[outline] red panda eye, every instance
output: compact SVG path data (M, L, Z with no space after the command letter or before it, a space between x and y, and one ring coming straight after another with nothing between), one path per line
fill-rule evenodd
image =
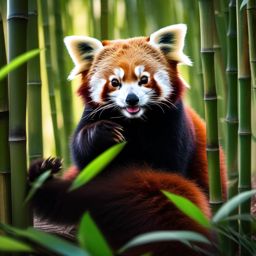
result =
M117 87L121 85L119 81L115 78L114 77L111 81L111 85L114 87Z
M139 83L139 85L143 84L147 84L148 82L148 77L144 75L144 76L141 77Z

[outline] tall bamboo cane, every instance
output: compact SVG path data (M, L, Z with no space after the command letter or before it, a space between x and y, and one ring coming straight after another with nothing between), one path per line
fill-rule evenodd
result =
M46 65L46 72L47 82L49 94L50 110L51 114L52 122L54 137L56 155L58 156L62 156L61 150L60 135L58 127L57 116L56 102L54 86L53 69L51 59L51 52L52 50L50 46L50 31L49 24L48 5L48 1L46 0L41 0L43 1L38 1L39 13L41 17L41 19L43 27L44 41L45 51L44 50Z
M109 25L108 16L108 0L101 0L101 38L102 40L107 39L108 39L109 33L109 28L108 23Z
M237 186L238 182L238 173L237 146L238 142L237 138L238 128L238 121L237 98L237 56L236 51L237 47L236 8L236 0L230 0L229 5L229 19L228 23L227 44L227 66L226 70L227 82L227 99L226 132L226 156L228 176L229 183L228 192L228 198L231 198L238 194ZM234 242L230 241L229 248L227 251L230 256L234 255L237 250L237 246ZM237 221L231 221L230 224L233 230L238 231L238 225ZM233 212L232 215L237 214L237 212Z
M41 85L40 66L40 62L39 55L28 62L28 132L29 158L30 162L38 158L42 158L43 154L42 129L42 117L41 94ZM37 1L33 0L29 0L29 9L28 32L28 50L34 49L39 47L38 36L38 22Z
M63 144L63 151L66 165L70 163L69 144L70 136L73 131L74 121L73 115L72 98L72 92L70 84L67 80L67 75L66 64L65 59L66 61L65 55L67 54L63 41L64 36L63 31L63 27L61 13L61 0L54 0L53 3L54 12L55 28L56 50L56 61L57 59L56 67L58 78L56 86L59 88L61 101L61 105L63 120L64 135Z
M26 227L29 222L28 208L24 203L24 199L26 195L27 162L26 155L26 117L27 69L26 65L23 65L10 73L8 77L9 91L9 137L10 149L11 171L12 208L12 222L14 226L21 227ZM8 30L8 63L17 56L25 52L27 48L27 43L26 39L27 31L27 14L28 12L27 1L12 0L8 0L8 16L7 28Z
M240 193L251 189L251 86L250 73L249 60L248 41L247 20L245 7L240 11L241 0L236 0L237 10L237 27L238 39L237 43L238 65L238 114L239 118L238 139L238 157L239 183L238 187ZM239 228L242 234L250 235L250 223L241 220ZM240 207L240 214L246 214L250 213L250 199L245 203ZM241 255L248 255L246 250L245 252L242 246L241 251Z
M10 163L9 146L8 139L9 121L8 98L8 89L7 78L0 81L0 206L1 204L0 211L0 222L6 223L10 223L11 217L10 219L11 212L10 205L11 207L10 194ZM3 27L3 23L1 13L0 14L0 67L6 66L6 56L4 34Z
M215 83L214 60L214 50L213 46L214 40L212 31L214 31L214 15L213 0L199 0L200 25L201 31L201 50L203 73L204 83L205 115L207 130L207 155L208 161L209 183L209 189L210 203L214 212L221 206L222 202L222 195L220 177L219 150L218 135L217 105L217 99Z
M252 86L253 92L254 102L256 102L256 32L255 28L256 20L256 2L252 0L248 0L247 7L248 30L249 40L249 44L250 64L251 72Z

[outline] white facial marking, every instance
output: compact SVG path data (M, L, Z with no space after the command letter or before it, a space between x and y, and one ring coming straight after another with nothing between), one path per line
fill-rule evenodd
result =
M136 66L134 71L136 76L138 77L136 78L139 78L144 70L146 68L142 65L138 65L140 66Z
M168 72L164 70L159 70L154 74L154 78L158 85L161 89L162 93L162 98L165 98L169 96L172 91L171 81L170 83L170 81Z
M103 102L100 96L101 96L101 92L103 91L103 88L106 82L106 80L97 76L98 75L93 75L89 83L90 84L90 88L92 100L98 103L103 103Z
M123 69L119 67L120 68L116 68L114 69L114 73L118 78L122 79L123 78L125 73Z

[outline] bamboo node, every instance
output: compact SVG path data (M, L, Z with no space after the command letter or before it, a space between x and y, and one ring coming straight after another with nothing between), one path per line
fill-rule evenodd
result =
M212 101L216 100L217 102L217 95L213 96L204 96L204 100L207 101Z
M41 85L41 81L30 81L26 83L29 85Z
M226 117L225 120L227 123L234 124L238 124L239 123L238 118L234 117L235 118L230 117Z
M206 151L211 152L215 152L219 151L219 147L217 146L207 146L206 149Z
M7 21L9 21L13 19L22 19L27 21L28 19L28 15L26 15L22 13L14 13L10 15L8 15Z
M214 51L215 53L214 48L201 48L201 53L214 53Z
M9 142L21 142L26 141L26 137L25 136L19 137L21 136L17 137L9 137Z
M238 134L239 135L247 136L251 135L251 131L247 130L249 131L240 131L239 129Z

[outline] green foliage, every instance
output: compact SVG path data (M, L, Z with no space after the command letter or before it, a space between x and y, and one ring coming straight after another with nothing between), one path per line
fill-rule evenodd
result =
M81 171L77 177L73 182L70 188L70 191L74 190L89 182L91 180L105 168L115 157L119 154L126 144L127 143L123 142L113 146L105 151L92 161Z
M28 61L29 60L33 58L39 54L41 50L39 49L36 49L29 51L23 54L22 54L14 59L8 64L0 69L0 80L4 79L8 74L9 73L17 68Z
M33 249L28 245L22 242L18 241L15 239L10 237L2 236L0 234L0 251L11 252L33 252Z
M192 242L197 242L206 244L210 244L210 242L207 238L200 234L195 232L187 231L158 231L154 232L151 232L140 235L136 237L130 241L119 250L119 254L129 249L137 246L146 244L150 243L168 241L178 241L183 243L188 246L190 246Z
M111 250L100 231L97 226L92 219L89 213L85 213L80 223L78 234L78 240L81 247L87 250L94 256L103 256L101 255L108 256L113 256L112 250Z
M51 170L49 170L45 172L40 175L35 181L35 182L32 183L32 186L25 200L26 203L33 197L36 192L44 183L51 175Z
M210 228L210 223L208 219L200 209L193 203L189 200L181 196L177 195L174 194L167 191L162 191L162 192L178 209L201 225L207 228Z
M65 256L89 256L89 255L86 251L81 249L73 244L62 239L54 235L48 234L42 231L37 230L33 228L29 228L25 230L20 229L16 228L6 225L0 223L0 229L4 230L5 232L9 234L14 235L19 239L24 240L25 238L28 242L25 243L30 244L32 245L30 246L36 245L36 248L40 247L45 249L46 251Z

